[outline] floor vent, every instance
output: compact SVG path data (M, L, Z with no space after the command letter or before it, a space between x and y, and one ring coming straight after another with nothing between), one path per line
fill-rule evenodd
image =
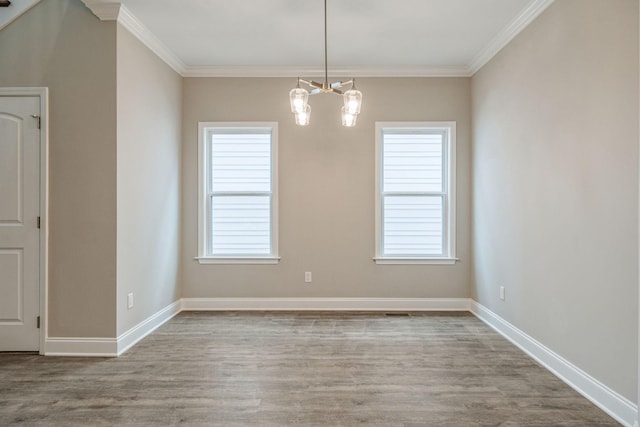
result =
M396 317L400 316L405 317L409 317L410 315L409 313L405 312L387 312L386 311L385 316L392 316Z

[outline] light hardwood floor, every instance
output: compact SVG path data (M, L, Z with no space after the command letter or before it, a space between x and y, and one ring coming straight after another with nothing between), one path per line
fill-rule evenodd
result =
M38 426L111 425L160 426L170 425L225 426L300 425L319 426L618 426L616 422L469 313L435 313L389 316L379 313L217 313L183 312L119 358L110 359L66 358L0 354L0 425Z

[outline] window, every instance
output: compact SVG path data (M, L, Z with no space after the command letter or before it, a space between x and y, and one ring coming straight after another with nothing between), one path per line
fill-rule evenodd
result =
M199 227L198 234L199 250L198 259L200 263L278 263L277 231L277 123L199 123Z
M422 122L418 123L376 123L376 263L429 263L452 264L456 262L455 253L455 122Z

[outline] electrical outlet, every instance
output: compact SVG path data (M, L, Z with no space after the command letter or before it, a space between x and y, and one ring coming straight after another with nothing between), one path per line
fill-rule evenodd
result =
M307 283L311 283L312 281L312 273L310 272L305 272L304 279L306 284Z
M127 303L128 309L129 309L133 308L134 304L133 295L133 293L129 293L127 296Z
M501 300L505 301L505 288L504 286L500 286L499 295Z

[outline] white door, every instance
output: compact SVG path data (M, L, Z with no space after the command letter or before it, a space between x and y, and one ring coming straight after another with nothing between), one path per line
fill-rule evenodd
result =
M38 118L40 114L40 97L26 97L0 96L0 351L35 351L39 349L39 331L37 321L39 314L39 252L40 238L38 226L39 204L39 178L40 132L38 128Z

